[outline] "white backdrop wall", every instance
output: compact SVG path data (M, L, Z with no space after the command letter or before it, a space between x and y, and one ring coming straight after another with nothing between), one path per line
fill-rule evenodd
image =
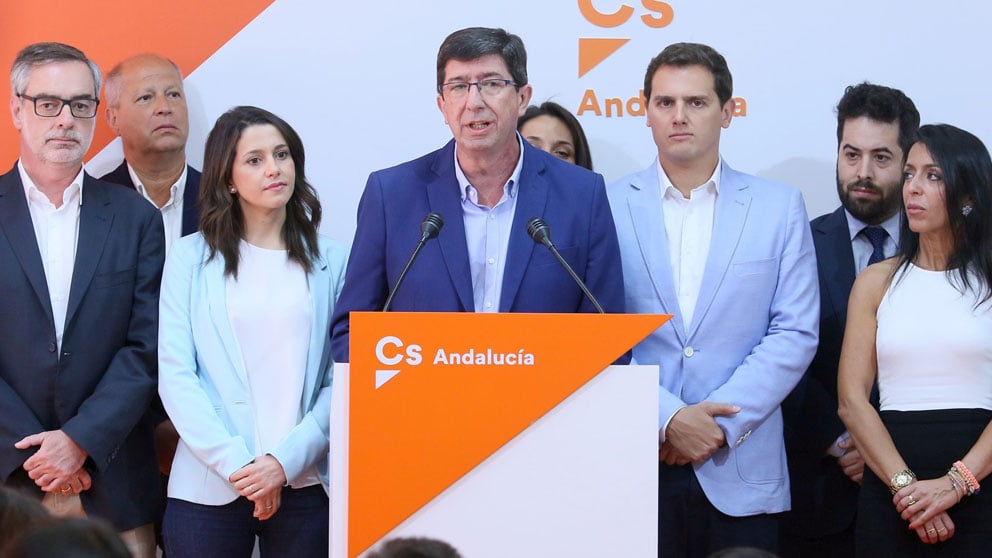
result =
M435 0L426 3L403 1L277 0L186 79L191 124L189 162L201 168L203 144L215 118L234 104L255 104L279 114L299 131L306 147L308 176L319 190L325 210L323 232L350 244L358 200L369 172L403 162L437 148L451 138L435 103L435 63L437 48L449 32L467 26L499 26L521 36L527 48L535 104L550 98L577 112L587 90L593 90L602 108L606 98L638 97L648 61L670 42L689 41L708 43L726 56L734 77L734 96L745 99L747 111L723 132L722 155L736 169L792 183L804 191L811 217L837 207L834 177L836 145L834 108L845 86L866 80L903 89L917 104L924 122L948 122L972 131L987 142L992 139L992 121L987 114L988 32L992 4L973 0L936 4L919 0L836 0L832 2L669 0L673 21L660 29L645 25L640 16L657 17L660 2L653 0L502 0L498 2ZM579 116L591 143L595 167L609 182L651 163L657 153L643 117L625 113L598 116L588 109ZM631 40L582 77L578 75L579 38L625 38ZM582 15L580 2L603 14L630 10L630 18L616 27L600 27ZM114 167L122 155L116 141L88 163L97 175Z

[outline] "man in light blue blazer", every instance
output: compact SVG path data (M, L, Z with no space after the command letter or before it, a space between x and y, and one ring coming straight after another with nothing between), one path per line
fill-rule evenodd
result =
M725 547L747 546L776 551L779 513L789 509L790 500L780 405L808 366L817 346L818 294L816 262L803 199L797 189L737 172L720 160L719 143L721 129L730 126L734 106L731 75L723 57L707 45L681 43L668 46L648 66L644 84L648 123L658 149L658 160L649 167L607 187L621 245L627 312L675 314L673 319L633 349L635 363L660 365L659 557L704 557Z

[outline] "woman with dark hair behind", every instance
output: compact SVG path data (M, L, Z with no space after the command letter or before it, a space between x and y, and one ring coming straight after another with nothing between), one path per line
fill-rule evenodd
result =
M9 554L0 554L0 558L131 558L131 553L116 531L107 523L101 520L89 518L69 518L56 520L26 532L13 547Z
M899 256L870 266L858 276L852 291L838 379L841 416L866 462L857 515L856 542L858 556L987 556L992 545L992 493L979 493L980 482L992 472L992 161L984 144L974 135L949 125L922 126L918 140L910 149L904 169L903 199L905 211ZM877 376L879 411L868 400Z
M518 119L517 128L526 141L535 147L581 167L592 170L592 162L589 144L582 128L576 117L561 105L547 100L539 106L532 105L527 108L523 116Z
M54 519L38 500L9 488L0 486L0 558L5 558L9 555L5 551L22 536L34 528L44 525L53 521Z
M286 122L266 110L242 105L221 115L207 138L200 192L200 233L178 240L168 255L160 293L159 390L166 409L181 437L172 467L163 530L166 554L171 558L210 556L250 556L257 536L262 556L326 556L328 544L328 470L331 363L329 348L329 319L343 281L346 255L343 247L318 234L322 206L304 173L304 151L301 139Z
M369 555L368 558L461 558L459 552L452 546L446 542L436 539L424 537L402 537L390 539Z

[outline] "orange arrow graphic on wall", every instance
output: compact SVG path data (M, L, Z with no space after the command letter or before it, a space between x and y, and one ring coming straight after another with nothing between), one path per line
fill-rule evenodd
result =
M6 75L18 51L29 44L42 41L58 41L77 47L100 66L104 73L125 57L142 52L154 52L172 58L187 76L275 1L273 0L173 0L167 4L161 3L52 0L46 2L5 2L0 11L3 31L0 35L0 62ZM0 125L0 172L6 171L19 154L19 138L8 117L5 125ZM87 159L107 145L114 137L104 118L105 101L100 101L95 136Z
M630 40L629 38L579 38L578 52L579 68L579 72L578 77L582 77L594 67L611 55Z

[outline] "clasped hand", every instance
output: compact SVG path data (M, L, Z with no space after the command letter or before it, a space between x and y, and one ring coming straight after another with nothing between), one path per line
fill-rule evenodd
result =
M30 435L15 443L15 448L24 450L36 446L40 446L37 452L26 460L23 465L29 476L44 492L80 493L91 488L91 478L88 472L82 468L87 456L86 452L61 430L52 430Z
M229 480L242 496L255 504L253 516L260 520L266 520L272 517L278 509L281 503L281 491L287 480L283 467L276 458L268 454L257 458L252 462L238 470L230 476Z
M691 462L701 462L709 458L727 442L722 429L715 423L714 416L736 414L741 408L728 403L704 402L687 406L676 412L668 424L665 441L662 445L659 455L659 459L669 465L684 465Z
M916 481L896 492L893 497L893 503L903 519L909 522L909 529L915 530L921 541L930 544L944 541L953 536L955 528L953 522L945 511L959 502L961 497L951 484L947 476L934 479Z

